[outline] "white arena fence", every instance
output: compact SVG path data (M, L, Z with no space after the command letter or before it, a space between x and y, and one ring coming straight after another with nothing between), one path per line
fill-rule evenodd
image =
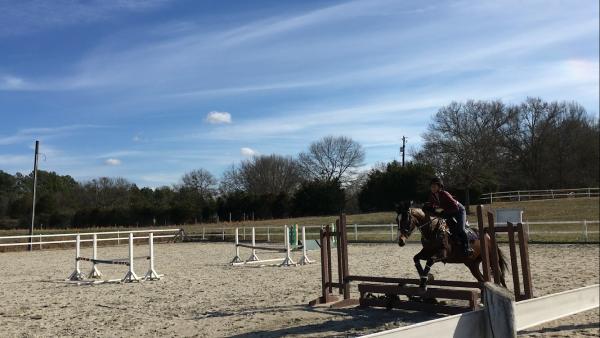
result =
M600 284L589 286L512 303L514 310L514 318L502 318L490 319L485 308L479 310L419 323L412 325L361 336L365 338L383 337L390 338L425 338L436 337L440 338L453 337L475 338L490 337L488 322L495 320L499 323L507 326L511 324L519 332L545 323L599 307Z
M524 221L523 224L530 240L534 242L564 242L575 243L598 242L600 238L600 220L582 220L580 221ZM389 224L348 224L348 240L354 242L397 242L397 224L391 223ZM255 241L266 242L284 242L282 226L260 226L248 227L238 227L240 242L251 242L253 227L255 232ZM221 227L202 227L201 232L196 235L200 240L236 241L235 227L227 224ZM324 226L316 225L305 225L307 239L319 239L319 230ZM420 238L419 234L415 233L410 239L417 242ZM496 223L496 225L507 225L504 223ZM502 240L502 234L499 239Z
M118 231L74 233L58 234L45 234L6 236L0 236L0 251L6 247L20 247L25 250L28 245L31 237L35 249L42 249L62 244L75 244L75 238L78 234L82 236L82 243L91 242L94 234L98 235L98 242L112 242L118 244L124 244L128 241L128 233L141 234L155 233L154 239L186 237L190 236L202 240L235 241L235 226L225 224L219 227L211 226L203 226L198 234L186 233L180 228ZM579 221L547 221L523 222L530 241L541 242L598 243L600 239L600 220L581 220ZM389 224L348 224L348 240L354 242L397 242L397 224L391 223ZM255 241L268 243L276 241L283 242L283 226L255 226ZM318 225L305 225L307 240L314 240L319 238L319 230L324 226ZM239 227L239 242L249 242L251 238L251 227ZM416 233L411 237L411 241L418 241L420 236ZM501 222L495 225L506 225ZM501 241L502 235L499 235Z
M94 243L94 238L96 238L96 242L111 242L118 245L122 243L128 243L130 235L140 235L133 238L136 240L149 239L149 234L152 233L154 239L174 239L186 236L182 229L176 228L170 228L168 229L155 229L141 230L119 231L93 232L54 234L41 234L27 235L5 236L0 236L0 248L9 248L28 247L32 244L35 249L42 249L59 245L70 244L77 245L77 237L81 243Z
M480 200L485 201L491 204L495 202L512 201L542 200L549 199L569 198L596 197L600 196L600 189L597 187L593 188L564 189L531 190L522 190L498 192L485 193L480 196Z

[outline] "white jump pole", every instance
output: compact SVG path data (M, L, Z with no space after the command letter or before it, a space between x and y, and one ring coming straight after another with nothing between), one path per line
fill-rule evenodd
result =
M75 259L75 269L72 274L68 277L68 280L73 281L79 281L84 279L84 274L81 272L80 267L79 256L80 258L80 248L81 240L80 235L77 235L76 238Z
M135 274L134 269L134 240L133 233L129 232L129 252L128 271L124 278L123 277L122 282L129 282L138 281L139 283L140 278Z
M235 231L235 256L230 263L230 264L241 263L242 261L240 257L239 244L239 230L236 226Z
M259 259L256 254L256 250L257 249L253 248L250 256L247 261L247 262L258 261ZM255 229L256 228L252 227L252 246L255 247L256 246L256 242Z
M284 240L286 251L286 257L282 263L281 262L281 266L289 266L296 265L291 256L291 247L290 243L288 226L286 224L284 227Z
M149 233L149 268L148 272L144 275L144 280L159 280L160 278L154 267L154 254L153 237L153 233Z
M303 255L299 262L300 265L304 265L313 263L313 261L309 259L308 255L307 254L307 245L306 236L305 227L302 227L302 243L303 249L302 247L303 253Z
M90 277L88 278L100 278L102 277L102 273L98 270L96 262L94 261L93 262L92 269L88 276ZM97 259L97 234L93 234L93 241L92 258L95 260Z

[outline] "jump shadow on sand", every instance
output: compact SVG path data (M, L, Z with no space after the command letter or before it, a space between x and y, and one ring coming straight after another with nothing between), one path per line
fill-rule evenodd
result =
M283 313L292 310L334 315L344 319L327 320L323 322L282 328L274 330L262 330L230 336L238 338L263 337L267 338L278 337L289 335L318 335L320 334L330 336L335 332L333 335L349 336L366 334L368 332L381 331L386 324L389 324L389 329L412 324L441 317L436 315L400 310L391 310L371 308L357 308L335 309L323 307L293 306L295 307L279 308L270 308L271 312ZM284 313L281 318L289 319Z

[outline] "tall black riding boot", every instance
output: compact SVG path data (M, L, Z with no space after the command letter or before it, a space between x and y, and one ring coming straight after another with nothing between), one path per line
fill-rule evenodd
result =
M459 231L459 236L462 243L463 249L463 253L465 256L469 256L474 253L473 252L472 247L471 249L470 244L466 231L467 230L463 228L462 231Z

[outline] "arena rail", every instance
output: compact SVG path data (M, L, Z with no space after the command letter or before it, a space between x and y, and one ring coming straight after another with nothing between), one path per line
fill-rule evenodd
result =
M563 189L530 190L521 190L485 193L480 196L480 200L489 202L491 205L493 202L510 201L541 200L546 199L570 198L595 197L600 196L600 188L596 187L591 187L587 188Z
M599 220L576 220L553 221L522 221L527 233L535 237L529 239L535 242L545 242L552 243L556 241L560 242L577 243L597 242L597 237L600 232L598 226ZM245 241L251 237L251 229L255 228L255 236L262 241L271 242L276 238L282 239L281 230L283 226L241 226L230 225L223 227L205 227L197 234L190 233L189 235L200 240L208 240L235 241L235 228L239 229L239 239ZM348 223L348 238L350 242L373 241L379 242L386 241L395 242L397 235L397 224L392 223L384 224L368 224ZM319 230L324 227L320 225L302 225L306 230L308 239L319 239ZM498 221L495 225L506 225ZM560 239L566 235L566 240Z
M16 242L0 243L0 247L8 247L27 246L32 245L31 241L19 242L18 240L29 239L38 239L38 242L33 242L34 246L39 246L40 248L44 245L77 243L77 238L79 235L80 239L80 243L91 242L99 242L114 241L120 244L121 241L127 241L130 234L148 234L145 236L139 236L134 239L149 239L149 233L173 233L168 235L154 235L153 239L166 238L171 238L175 239L185 237L185 233L183 229L173 228L167 229L155 229L141 230L119 231L95 232L56 234L19 235L11 236L0 236L0 242L17 240ZM44 239L59 238L70 237L73 239L43 240ZM100 238L99 236L107 236L110 235L118 235L118 237L104 237ZM81 237L91 237L83 240ZM120 237L124 235L127 237Z
M515 325L517 332L545 323L599 307L600 303L599 295L600 284L593 285L522 301L514 302L515 314ZM474 311L433 320L362 336L363 338L382 337L390 338L399 337L405 338L456 337L485 337L486 325L486 317L485 308Z

